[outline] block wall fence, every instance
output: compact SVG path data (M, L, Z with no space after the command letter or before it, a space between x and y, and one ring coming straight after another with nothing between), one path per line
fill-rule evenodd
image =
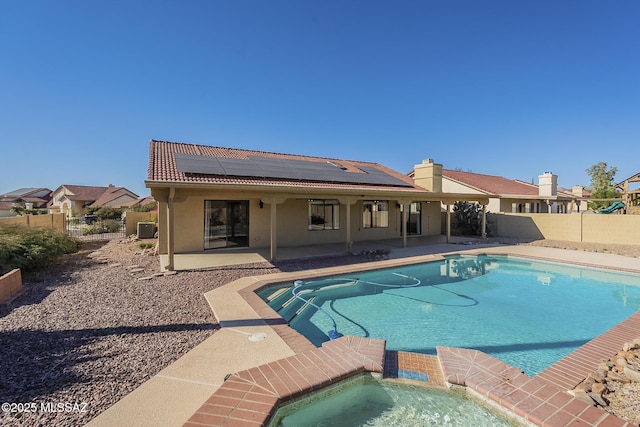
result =
M66 230L66 219L64 214L58 213L60 214L32 215L5 217L0 218L0 224L14 224L31 227L53 228L64 233Z
M22 287L21 270L19 269L15 269L11 271L0 277L0 304L4 303L13 297L21 291Z
M600 214L524 214L500 213L496 214L490 213L487 217L491 233L496 236L537 240L542 239L592 243L640 245L640 215Z

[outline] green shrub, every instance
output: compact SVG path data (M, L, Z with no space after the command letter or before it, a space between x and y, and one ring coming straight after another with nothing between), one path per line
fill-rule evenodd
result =
M117 220L121 219L122 215L122 208L117 208L98 206L91 206L84 209L86 215L97 215L101 219L110 219Z
M482 221L482 209L481 204L464 201L455 201L453 209L453 222L452 226L454 233L462 235L481 235Z
M138 204L131 207L131 211L136 212L148 212L152 211L156 208L157 204L157 202L152 202L147 204L143 205Z
M154 243L152 242L139 242L138 244L139 248L144 249L149 249L153 247L154 245Z
M90 235L106 233L112 233L119 232L122 225L120 220L103 220L88 227L83 230L83 235Z
M34 228L29 228L17 225L0 225L0 276L16 268L20 268L24 271L31 271L40 269L51 265L60 255L77 252L81 246L81 241L65 234L52 229Z

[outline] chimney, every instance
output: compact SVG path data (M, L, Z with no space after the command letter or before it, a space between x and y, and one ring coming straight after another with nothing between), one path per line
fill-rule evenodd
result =
M414 183L419 186L433 192L440 193L442 192L442 164L437 164L431 159L425 159L422 163L414 166Z
M557 175L555 175L550 172L545 172L538 177L539 181L539 196L557 196Z
M584 187L582 186L577 185L572 187L572 195L578 197L583 197L584 193Z

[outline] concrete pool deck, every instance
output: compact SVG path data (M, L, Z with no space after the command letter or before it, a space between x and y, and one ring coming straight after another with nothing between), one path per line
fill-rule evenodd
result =
M225 390L225 378L239 377L245 383L250 379L243 372L254 372L259 367L298 357L310 358L318 349L291 329L253 291L267 283L348 272L358 269L382 268L433 260L447 253L484 253L516 255L640 273L639 259L614 255L519 245L458 245L438 244L391 249L389 260L300 272L247 277L208 292L206 296L221 326L213 335L90 422L89 426L181 426L191 419L192 425L260 425L258 411L273 403L273 395L260 404L250 399L241 406L242 400L225 400L222 411L228 411L224 419L207 417L203 410L220 390ZM566 425L590 421L584 425L618 426L626 423L565 393L578 383L604 359L612 358L624 342L639 337L640 315L637 314L593 340L533 378L513 374L508 381L496 382L495 372L489 369L497 360L474 350L439 348L438 355L445 379L451 383L456 381L496 402L535 425ZM244 410L230 417L229 404ZM360 365L347 365L349 371L365 369L361 359ZM344 375L343 366L329 378L339 378ZM328 380L320 379L318 384L303 386L314 388ZM558 421L550 421L553 415ZM259 385L264 388L264 380Z

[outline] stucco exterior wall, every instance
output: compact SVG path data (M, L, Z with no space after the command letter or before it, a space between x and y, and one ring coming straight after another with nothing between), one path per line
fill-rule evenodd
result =
M563 215L536 214L489 214L488 219L499 237L510 237L528 239L543 239L612 244L629 244L636 245L640 244L640 216L628 215L569 214Z
M205 200L249 200L249 246L256 248L270 247L271 205L267 203L268 197L254 192L238 192L177 189L173 200L174 224L174 253L200 252L204 250L204 220ZM277 246L294 246L347 242L347 205L339 204L339 230L308 230L308 199L302 196L293 196L276 205ZM351 241L356 241L401 238L401 211L394 200L389 200L389 226L384 228L362 228L363 201L360 200L350 206ZM152 194L159 204L158 214L159 248L160 253L168 253L167 241L168 221L167 215L168 191L156 190ZM439 203L422 203L422 235L440 235L440 214ZM262 209L258 206L261 199L265 202ZM328 194L325 199L336 199ZM314 196L315 200L323 197Z
M443 177L442 182L442 192L447 193L471 194L480 195L486 195L486 193L481 192L477 190L473 189L468 186L459 183Z

